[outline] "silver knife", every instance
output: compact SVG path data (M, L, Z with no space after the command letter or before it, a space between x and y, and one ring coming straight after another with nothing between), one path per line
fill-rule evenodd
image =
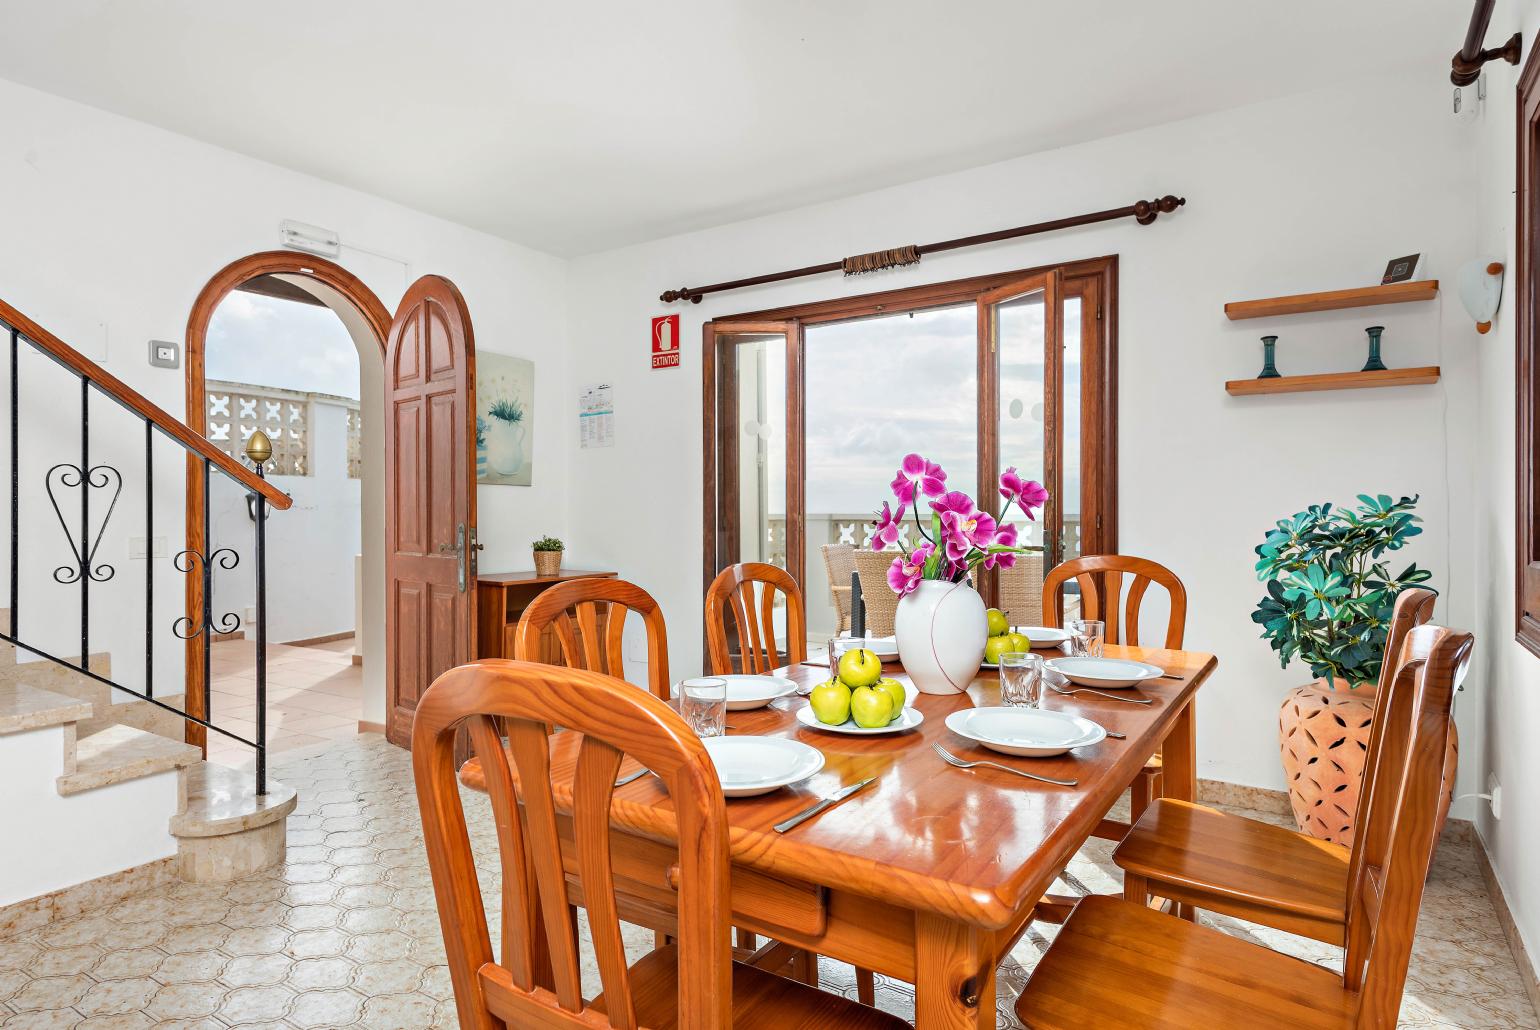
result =
M876 781L877 777L871 777L841 789L828 798L820 801L799 813L775 825L774 829L780 833L785 833L856 793Z

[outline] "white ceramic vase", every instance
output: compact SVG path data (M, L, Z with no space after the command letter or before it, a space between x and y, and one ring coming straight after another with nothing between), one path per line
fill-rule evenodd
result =
M894 622L896 643L904 670L919 691L932 694L953 694L963 692L975 677L983 660L987 634L985 604L970 584L926 580L898 602Z
M507 422L492 416L485 433L487 462L496 473L503 476L517 476L523 468L525 426L521 423Z

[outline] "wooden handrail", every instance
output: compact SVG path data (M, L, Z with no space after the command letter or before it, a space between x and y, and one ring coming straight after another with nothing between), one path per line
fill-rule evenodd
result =
M274 509L285 510L291 506L292 498L215 446L203 436L55 336L36 322L3 300L0 300L0 320L59 363L90 381L97 389L152 424L191 453L205 460L246 489L262 495Z

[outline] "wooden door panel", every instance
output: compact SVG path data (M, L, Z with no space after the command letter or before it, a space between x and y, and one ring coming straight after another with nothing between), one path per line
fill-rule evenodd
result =
M397 311L388 344L387 437L387 630L392 658L388 679L387 737L401 746L409 746L412 717L419 698L438 674L475 659L475 589L471 558L463 552L473 538L475 526L474 425L474 340L464 300L450 281L427 275L412 285Z

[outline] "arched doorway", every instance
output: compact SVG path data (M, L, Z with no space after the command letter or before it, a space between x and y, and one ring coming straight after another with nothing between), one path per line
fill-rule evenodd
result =
M389 310L361 280L334 262L289 251L257 253L230 263L212 278L197 297L190 316L186 339L186 424L203 433L208 420L209 404L207 365L210 326L220 305L237 289L302 300L327 306L341 321L358 352L363 443L360 450L364 494L362 616L357 628L372 655L364 659L369 691L384 697L383 517L384 501L383 436L384 357L392 320ZM204 479L198 464L189 459L186 483L186 549L206 554L211 539ZM202 633L186 643L187 712L209 718L209 638ZM190 617L203 609L203 584L200 576L186 578L186 606ZM186 735L189 743L205 745L206 730L189 722Z

